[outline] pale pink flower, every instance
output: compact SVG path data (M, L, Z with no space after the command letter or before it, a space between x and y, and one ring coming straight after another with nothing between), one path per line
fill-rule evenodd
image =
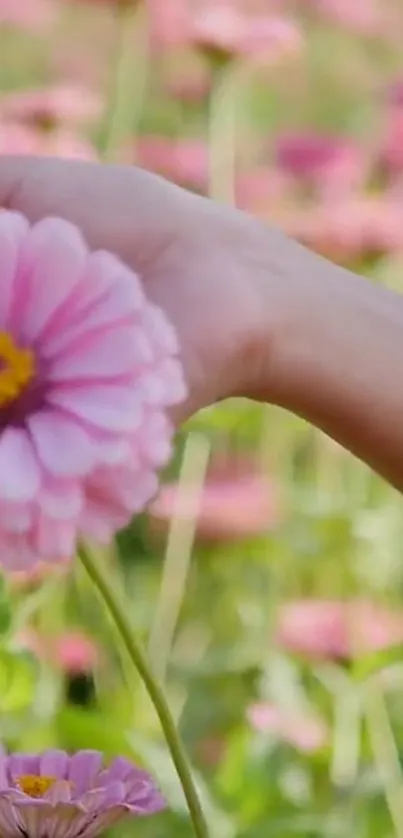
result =
M151 42L152 46L157 48L161 47L176 47L185 43L188 35L189 19L189 10L187 0L147 0L147 8L148 12Z
M325 724L321 718L311 713L295 713L270 702L259 702L250 706L247 712L247 718L253 729L259 733L268 733L273 735L280 741L285 742L300 751L308 754L316 752L326 745L328 737L328 732Z
M0 154L7 154L31 156L50 156L71 159L77 159L96 162L98 156L94 147L85 139L76 134L64 129L53 130L45 133L35 128L29 127L16 123L6 123L0 126Z
M234 472L224 467L223 469L213 468L207 478L202 491L197 519L197 534L201 539L219 541L246 539L255 537L274 529L277 525L280 517L278 496L274 482L260 472L246 468ZM150 513L154 520L162 524L168 524L174 514L183 519L193 518L195 505L195 497L191 487L187 488L186 497L182 497L179 508L177 498L178 484L164 484L150 508Z
M358 655L380 650L403 641L403 613L389 609L368 601L352 601L303 599L282 604L279 610L276 636L279 646L291 652L303 655L313 659L347 659Z
M275 168L261 166L239 174L236 179L235 189L237 206L242 209L260 217L265 217L269 213L273 214L280 205L287 204L293 197L293 180L287 173Z
M105 252L90 253L77 229L60 219L47 218L30 227L21 215L4 211L0 213L0 355L4 364L0 371L0 558L9 570L26 570L39 561L60 561L72 556L79 536L107 542L118 528L127 524L134 513L141 510L157 489L156 471L169 457L172 430L164 409L185 397L185 389L180 367L175 357L178 351L175 334L161 311L146 301L138 278L115 257Z
M319 253L340 262L350 263L367 255L375 255L402 250L403 203L386 195L379 197L368 196L347 198L335 201L328 199L312 207L305 207L285 214L282 221L283 226L289 234Z
M37 32L41 33L49 27L54 22L57 9L57 3L53 0L0 0L0 26L5 25Z
M356 0L352 3L348 0L314 0L314 4L320 13L329 19L329 21L339 24L347 29L362 35L371 36L378 36L384 33L388 19L388 9L386 8L388 4L378 0Z
M25 90L6 94L0 100L0 111L6 120L21 122L31 125L47 128L62 125L74 126L87 123L96 122L102 114L102 100L100 96L82 86L65 84L41 89Z
M189 25L189 39L205 49L229 56L236 54L260 61L264 59L273 62L285 56L299 54L303 43L301 33L295 22L285 18L271 14L261 15L250 15L237 10L232 3L223 0L222 2L198 8Z
M95 669L100 661L100 651L95 642L80 630L70 630L56 636L44 636L31 627L20 632L17 638L18 645L32 653L38 659L47 663L68 674L75 675L88 673Z
M164 137L151 137L142 137L136 144L135 150L137 163L147 169L157 173L181 185L191 186L201 189L206 187L208 176L208 148L203 142L197 139L185 139L177 140Z
M54 643L53 651L55 664L59 666L65 673L72 675L84 674L90 672L96 668L99 663L99 650L94 641L81 632L77 631L67 631L58 638Z

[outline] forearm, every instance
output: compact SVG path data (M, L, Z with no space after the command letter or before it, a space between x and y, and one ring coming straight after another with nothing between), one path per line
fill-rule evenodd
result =
M399 488L403 490L403 297L327 262L280 236L275 250L282 292L280 299L280 315L268 341L260 397L277 403L315 424L371 466ZM273 273L273 243L268 242L270 267Z

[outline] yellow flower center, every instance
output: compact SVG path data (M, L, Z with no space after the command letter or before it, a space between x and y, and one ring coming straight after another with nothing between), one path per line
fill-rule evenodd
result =
M11 336L6 332L0 332L0 407L6 406L15 400L21 393L33 378L35 371L35 363L33 353L29 350L18 347L14 342Z
M22 775L17 778L16 783L17 788L32 798L42 798L49 789L56 781L56 777L33 775Z

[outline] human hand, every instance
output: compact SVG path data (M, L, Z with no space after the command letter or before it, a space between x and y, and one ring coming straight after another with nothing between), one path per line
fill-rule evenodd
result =
M175 326L179 337L190 395L186 405L176 409L175 420L181 421L198 409L229 396L246 394L259 365L260 337L263 327L267 333L267 316L263 317L261 298L255 281L256 271L252 264L259 256L260 227L247 216L187 192L151 174L132 167L102 165L68 161L16 157L0 159L0 206L20 211L32 221L51 215L65 218L78 226L91 247L110 250L132 267L144 280L147 295L165 311Z

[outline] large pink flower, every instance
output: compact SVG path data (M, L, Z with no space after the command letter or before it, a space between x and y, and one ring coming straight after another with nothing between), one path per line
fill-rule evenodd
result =
M0 215L0 486L0 561L11 570L26 569L38 561L60 560L72 556L77 537L89 537L105 542L146 504L157 488L156 469L166 462L170 453L171 427L164 408L184 398L185 388L177 354L176 336L161 311L146 301L138 278L114 256L102 251L90 253L77 229L60 219L47 218L31 227L23 216L3 211Z

